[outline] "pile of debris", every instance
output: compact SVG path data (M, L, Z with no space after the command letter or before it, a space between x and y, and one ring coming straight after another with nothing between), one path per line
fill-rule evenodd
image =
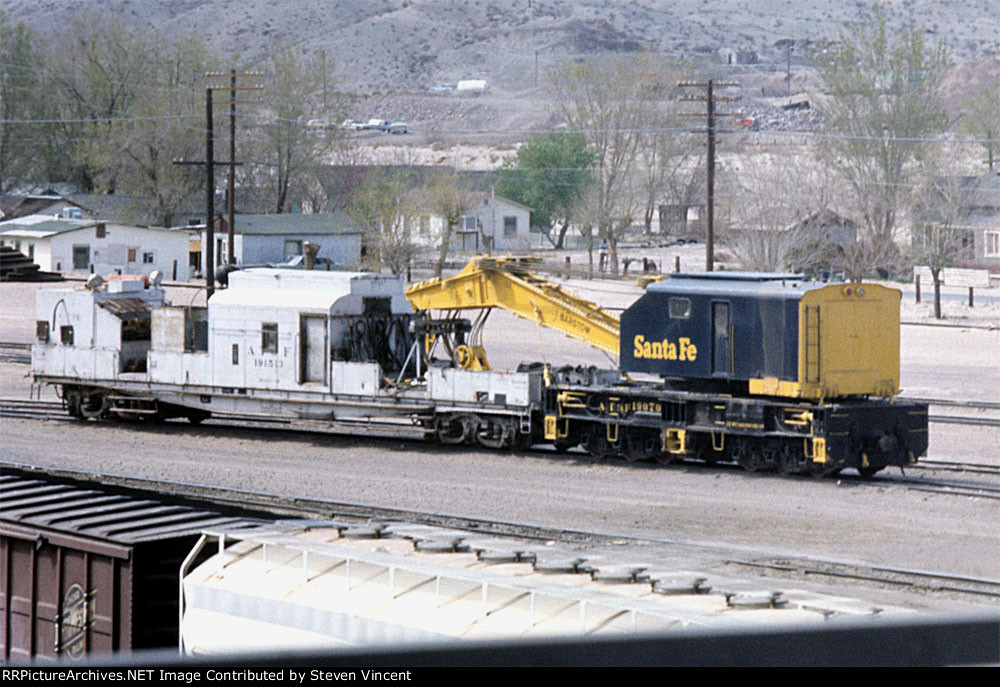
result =
M41 271L39 266L28 257L11 247L7 246L0 246L0 281L63 281L63 276L58 273Z
M742 115L742 121L737 120L738 124L754 130L775 131L808 131L816 129L820 124L822 118L818 111L812 108L808 99L794 96L790 98L781 99L775 104L745 100L740 105L740 111Z

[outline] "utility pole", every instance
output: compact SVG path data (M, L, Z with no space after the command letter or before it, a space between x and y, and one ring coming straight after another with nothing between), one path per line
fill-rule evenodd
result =
M238 74L233 68L228 73L220 72L207 73L206 78L229 76L229 86L210 86L209 90L229 90L229 166L227 184L227 263L231 265L236 263L235 254L235 169L237 165L235 157L236 104L251 104L257 101L236 101L237 90L244 91L261 91L263 86L253 86L237 88L237 77L245 77L262 78L262 73L244 73Z
M714 87L739 87L737 83L715 83L710 79L704 83L682 82L678 83L678 87L693 87L706 89L706 97L694 96L681 98L682 101L691 101L706 102L706 111L705 115L698 113L682 113L677 116L706 117L707 150L706 159L706 271L714 271L714 201L716 117L723 116L735 116L731 113L716 113L715 108L715 102L733 102L737 98L714 96Z
M789 43L787 47L786 58L786 96L790 96L791 80L790 60L791 52L791 43Z
M214 294L214 279L215 275L214 264L214 139L213 112L213 95L211 87L206 87L206 155L205 159L206 177L206 244L204 254L205 258L206 300Z
M235 150L236 80L236 74L234 68L230 73L230 138L229 142L230 162L227 184L227 220L228 235L227 240L228 252L228 264L235 264L235 238L234 234L235 214L234 192L235 188Z
M228 261L231 265L234 261L234 168L239 164L235 160L235 105L240 103L235 98L235 90L262 90L261 86L236 89L235 82L236 76L248 76L261 77L260 73L246 74L236 74L235 69L227 73L206 73L206 78L230 76L229 86L206 86L206 152L204 161L173 161L179 165L204 165L206 169L206 239L203 251L207 297L214 295L215 266L214 197L215 183L214 166L225 165L229 166L228 197L229 220L228 225ZM230 89L230 162L217 162L214 157L214 128L213 91Z

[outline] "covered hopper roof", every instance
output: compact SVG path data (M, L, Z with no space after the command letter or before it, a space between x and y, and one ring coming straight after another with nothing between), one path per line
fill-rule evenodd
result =
M61 480L6 469L0 477L0 533L23 535L32 534L51 540L69 540L109 545L121 544L128 545L177 537L198 535L206 528L252 528L262 525L265 521L191 505L169 496L119 489L102 485Z

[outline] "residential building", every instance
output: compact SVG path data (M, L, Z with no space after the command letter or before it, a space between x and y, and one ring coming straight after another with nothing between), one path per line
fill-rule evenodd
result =
M147 275L159 269L167 279L185 281L191 276L189 269L190 232L182 229L171 229L152 227L140 227L94 219L77 219L35 214L0 222L0 245L10 246L31 258L43 271L109 274L117 273Z
M1000 272L1000 172L991 172L979 177L966 177L961 180L966 191L962 204L961 218L954 228L972 232L974 255L971 262L962 266L989 269L994 272Z
M333 264L356 270L361 263L363 235L345 212L303 214L236 214L234 232L234 256L237 265L274 265L304 253L304 243L309 242L319 246L318 256L330 260ZM219 217L214 228L215 249L214 258L217 267L227 263L229 254L227 218ZM201 237L197 262L200 271L204 274L202 246L207 239L205 229L200 227Z
M530 208L514 201L491 193L473 193L470 205L453 228L449 247L450 251L473 253L505 253L527 251L531 249L530 226ZM437 246L445 228L445 219L430 209L419 215L415 227L411 234L413 241L419 245Z
M11 219L35 214L57 216L72 219L97 219L135 226L160 226L164 223L196 225L204 223L205 203L200 199L186 199L178 203L168 218L156 213L154 200L149 197L118 194L107 194L60 192L49 189L40 193L0 198L0 219Z

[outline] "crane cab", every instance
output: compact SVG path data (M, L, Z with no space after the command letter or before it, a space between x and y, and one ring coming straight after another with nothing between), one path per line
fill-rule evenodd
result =
M666 280L650 284L643 296L621 315L620 361L623 372L646 373L679 380L715 380L755 395L816 399L856 396L892 397L899 390L899 291L873 284L830 284L806 281L800 275L717 272L697 274L677 274Z

